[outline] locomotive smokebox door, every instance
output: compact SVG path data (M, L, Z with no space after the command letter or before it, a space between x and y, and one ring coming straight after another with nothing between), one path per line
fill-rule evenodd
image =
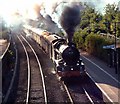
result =
M79 52L76 48L71 46L72 47L68 47L63 51L62 56L67 65L76 65L77 61L78 61L80 56Z

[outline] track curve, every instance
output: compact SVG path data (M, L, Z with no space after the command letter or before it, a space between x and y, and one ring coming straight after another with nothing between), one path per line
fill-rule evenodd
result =
M32 103L41 102L46 102L47 104L47 98L45 86L44 78L41 67L39 60L33 48L32 47L23 36L17 36L17 37L21 43L25 51L27 59L27 61L28 65L27 63L28 68L27 66L28 70L28 80L27 89L28 89L26 93L27 93L26 102L25 100L26 104L30 103L28 102ZM40 78L41 76L41 80ZM44 99L43 97L44 95Z

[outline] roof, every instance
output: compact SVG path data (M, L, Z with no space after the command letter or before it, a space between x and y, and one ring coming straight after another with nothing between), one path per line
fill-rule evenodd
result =
M115 44L111 44L113 45L109 45L103 46L103 49L115 49ZM118 44L117 43L116 48L120 48L120 44Z
M61 38L59 36L51 34L51 35L45 37L50 43L55 40Z

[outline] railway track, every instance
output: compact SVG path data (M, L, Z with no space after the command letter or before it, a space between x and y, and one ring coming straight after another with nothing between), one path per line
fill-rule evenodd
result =
M91 98L87 91L86 92L85 88L77 85L67 85L63 83L65 82L62 82L63 85L67 93L70 100L70 103L73 104L80 103L84 103L95 104L93 100Z
M62 85L60 85L62 83L57 79L57 76L56 79L53 78L53 80L58 80L60 82L56 83L56 85L54 85L55 82L52 82L50 81L50 79L49 79L49 83L51 82L51 83L53 83L53 85L54 87L51 88L51 85L48 85L47 83L46 84L47 84L47 86L49 86L50 88L47 87L47 91L48 93L47 93L48 94L48 99L49 101L47 102L54 103L54 102L61 102L62 103L62 102L65 103L65 102L67 103L70 102L71 104L73 104L73 99L71 98L71 95L68 90L67 86L64 84L63 88L64 87L64 90L63 90L59 92L59 91L57 91L57 89L54 89L54 87L58 86L61 87ZM61 99L61 97L59 97L60 96L59 93L64 93L64 94L61 96L64 97L64 99ZM56 95L57 94L57 96L55 96L56 98L54 98L54 95L52 96L51 92L54 89L53 94L55 94ZM44 72L46 77L46 82L48 82L48 81L47 81L48 79L47 79L47 76L44 68ZM38 50L41 50L41 48L38 46ZM32 39L28 38L29 41ZM57 101L55 100L56 99L58 98L58 100ZM44 54L47 54L43 51ZM23 33L23 37L25 37ZM53 100L51 100L51 96ZM48 76L51 77L51 75ZM46 65L46 67L48 66ZM51 90L49 91L49 89ZM36 44L36 43L33 43ZM65 91L65 92L62 91ZM65 93L65 92L67 92ZM32 43L31 43L32 44ZM33 46L34 47L34 46ZM37 51L37 50L36 50ZM44 66L44 65L43 65ZM49 66L50 67L50 66ZM60 90L60 89L59 90ZM57 92L58 92L58 93ZM67 96L67 97L66 96ZM53 99L54 98L54 99Z
M102 93L101 92L95 85L92 81L92 84L91 82L87 84L83 84L82 87L88 98L92 104L98 103L99 104L105 104Z
M69 100L68 102L73 103L71 104L78 103L92 103L90 104L100 103L100 104L105 102L103 101L101 92L95 87L93 83L90 83L92 82L88 80L87 82L85 81L87 84L86 84L82 82L82 84L79 80L77 83L68 84L64 84L64 82L62 82L65 90L67 93Z
M12 48L13 46L15 56L11 58L13 58L16 59L12 61L15 61L12 63L14 63L12 67L11 67L8 69L13 71L6 73L6 85L1 86L5 88L1 89L3 90L3 94L2 92L3 96L2 103L7 103L10 98L10 95L12 91L14 84L15 78L17 71L18 57L18 51L17 51L15 42L12 41L12 39L11 39L11 43L9 43L7 48L6 49L6 50L3 55L3 59L5 55L11 46Z
M28 71L27 73L28 75L27 80L27 84L26 88L23 88L24 91L19 91L18 90L19 95L16 101L14 102L25 102L26 104L30 103L34 103L47 102L47 97L46 92L44 79L40 63L38 58L33 48L32 47L23 36L19 35L21 36L17 36L18 39L22 45L24 49L27 59L27 67ZM24 92L24 95L22 95L23 93ZM22 80L24 80L23 78Z
M88 94L87 96L87 93L85 91L80 85L73 83L69 82L71 83L66 82L62 82L65 89L72 104L81 103L90 103L93 101L88 99L91 98L89 96ZM89 97L90 98L88 98L88 97Z
M97 104L95 103L100 104L105 104L102 93L91 80L88 76L84 81L84 83L79 77L78 80L74 79L71 81L70 80L68 84L68 82L64 82L63 85L65 86L68 93L68 94L72 100L72 103L82 103Z

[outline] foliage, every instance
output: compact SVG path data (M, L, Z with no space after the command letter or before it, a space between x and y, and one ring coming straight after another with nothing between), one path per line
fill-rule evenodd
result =
M119 38L120 38L120 11L118 11L116 15L116 19L115 17L116 23L116 33Z
M89 53L101 58L102 57L104 57L104 51L103 46L105 45L109 45L113 43L114 42L107 40L109 39L104 39L106 38L102 37L99 35L92 33L90 34L86 37L85 43L86 51L90 52Z
M101 58L105 57L105 54L104 56L105 53L104 54L105 51L103 48L104 45L108 45L113 44L113 41L109 41L109 39L104 39L106 38L102 37L99 35L93 33L89 34L86 38L85 43L86 51L91 54L93 54L93 55L98 57Z
M120 36L120 12L116 5L114 4L110 4L106 5L105 9L105 13L104 15L99 13L95 11L95 9L90 6L89 6L85 4L85 8L81 13L81 21L79 25L80 29L83 29L88 28L90 34L91 32L98 33L98 32L105 33L109 33L114 35L115 32L119 38ZM116 26L115 28L115 24L116 22Z
M8 34L7 36L8 31L8 27L7 29L6 24L4 20L2 18L1 20L0 23L1 21L0 26L0 39L8 39Z
M86 28L84 29L82 31L82 29L76 32L75 33L73 39L74 43L76 44L77 48L85 49L84 43L87 35L88 35L88 31L90 31Z
M83 43L84 41L81 35L80 36L80 32L76 32L74 35L74 36L73 40L77 47L78 48L82 48L83 47Z
M108 36L102 37L100 34L100 33L114 35L116 34L118 38L119 37L120 39L120 12L115 4L110 4L106 5L105 9L105 13L103 14L101 14L95 11L95 9L90 6L89 7L86 3L82 12L81 10L81 21L78 27L76 32L75 32L73 41L75 42L78 48L80 48L84 49L89 52L89 53L101 58L105 59L107 55L107 54L106 50L102 48L104 45L109 45L114 44L114 38L112 39L106 37Z
M95 9L87 5L85 5L85 9L81 12L81 20L80 25L79 25L81 29L89 28L87 29L89 29L89 33L91 32L98 33L96 32L100 31L99 26L100 28L99 23L102 19L102 15L94 10Z

